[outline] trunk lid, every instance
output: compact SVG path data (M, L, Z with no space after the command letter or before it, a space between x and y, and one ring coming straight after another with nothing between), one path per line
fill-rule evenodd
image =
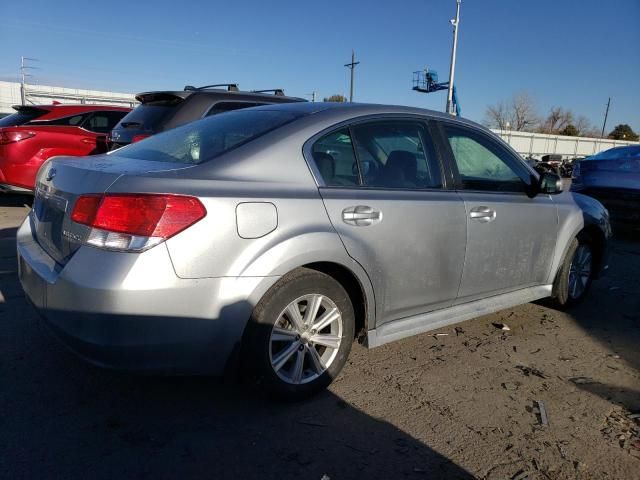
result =
M81 194L106 192L113 183L123 175L140 175L152 172L188 168L188 165L175 165L159 162L118 158L107 155L100 155L91 157L56 157L44 164L37 175L33 207L29 217L36 241L58 264L65 265L86 239L90 229L86 226L73 222L70 217L76 200Z

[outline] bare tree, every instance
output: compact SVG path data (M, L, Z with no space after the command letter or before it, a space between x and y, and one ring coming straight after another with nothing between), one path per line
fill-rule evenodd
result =
M513 96L511 103L511 121L512 129L519 131L524 131L533 128L538 122L533 99L524 91Z
M488 106L486 112L485 124L491 127L498 128L503 130L510 129L521 131L531 130L538 122L534 103L531 97L527 93L523 92L514 95L508 102L501 101L493 105Z
M348 101L346 100L348 99L344 96L339 94L334 94L329 97L325 97L323 101L326 102L338 102L340 103Z
M574 115L570 110L566 110L561 107L552 107L548 115L542 122L540 126L540 133L553 134L557 134L562 131L564 131L567 126L574 123Z
M486 114L485 124L490 127L497 128L502 130L506 130L509 125L509 116L508 109L504 103L501 101L496 104L487 107Z

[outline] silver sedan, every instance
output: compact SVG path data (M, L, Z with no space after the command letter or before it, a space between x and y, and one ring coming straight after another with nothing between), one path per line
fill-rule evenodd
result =
M259 107L224 114L194 122L102 156L52 159L40 169L33 208L17 235L20 279L26 294L52 331L79 355L98 365L149 372L218 374L239 365L274 394L298 399L327 386L343 367L355 338L372 347L547 296L562 307L582 300L592 282L607 266L606 244L610 233L608 213L597 201L574 193L562 193L560 180L552 174L538 175L512 149L489 131L469 121L426 110L393 106L309 103Z

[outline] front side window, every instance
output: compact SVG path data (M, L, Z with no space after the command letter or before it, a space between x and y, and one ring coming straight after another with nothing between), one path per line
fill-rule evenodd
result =
M261 110L244 109L210 117L152 136L142 141L114 151L111 154L117 157L122 157L153 161L198 164L208 161L296 119L299 115L293 112L288 112L273 110Z
M529 173L525 167L517 162L514 158L496 144L483 136L464 128L446 125L445 130L448 142L452 152L459 174L462 188L469 190L519 192L524 192L527 187L522 178L527 178Z
M442 187L442 181L439 163L424 124L410 121L385 121L357 125L352 128L354 139L358 153L364 186L370 187L412 189L437 188Z

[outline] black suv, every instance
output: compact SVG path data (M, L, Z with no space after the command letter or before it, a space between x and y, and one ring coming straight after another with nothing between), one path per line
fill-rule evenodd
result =
M140 93L135 97L141 104L123 118L110 133L107 140L110 150L116 149L147 137L208 116L233 110L270 104L307 101L301 98L285 96L282 89L251 91L240 91L237 84L217 84L200 87L186 86L183 91L161 91Z

